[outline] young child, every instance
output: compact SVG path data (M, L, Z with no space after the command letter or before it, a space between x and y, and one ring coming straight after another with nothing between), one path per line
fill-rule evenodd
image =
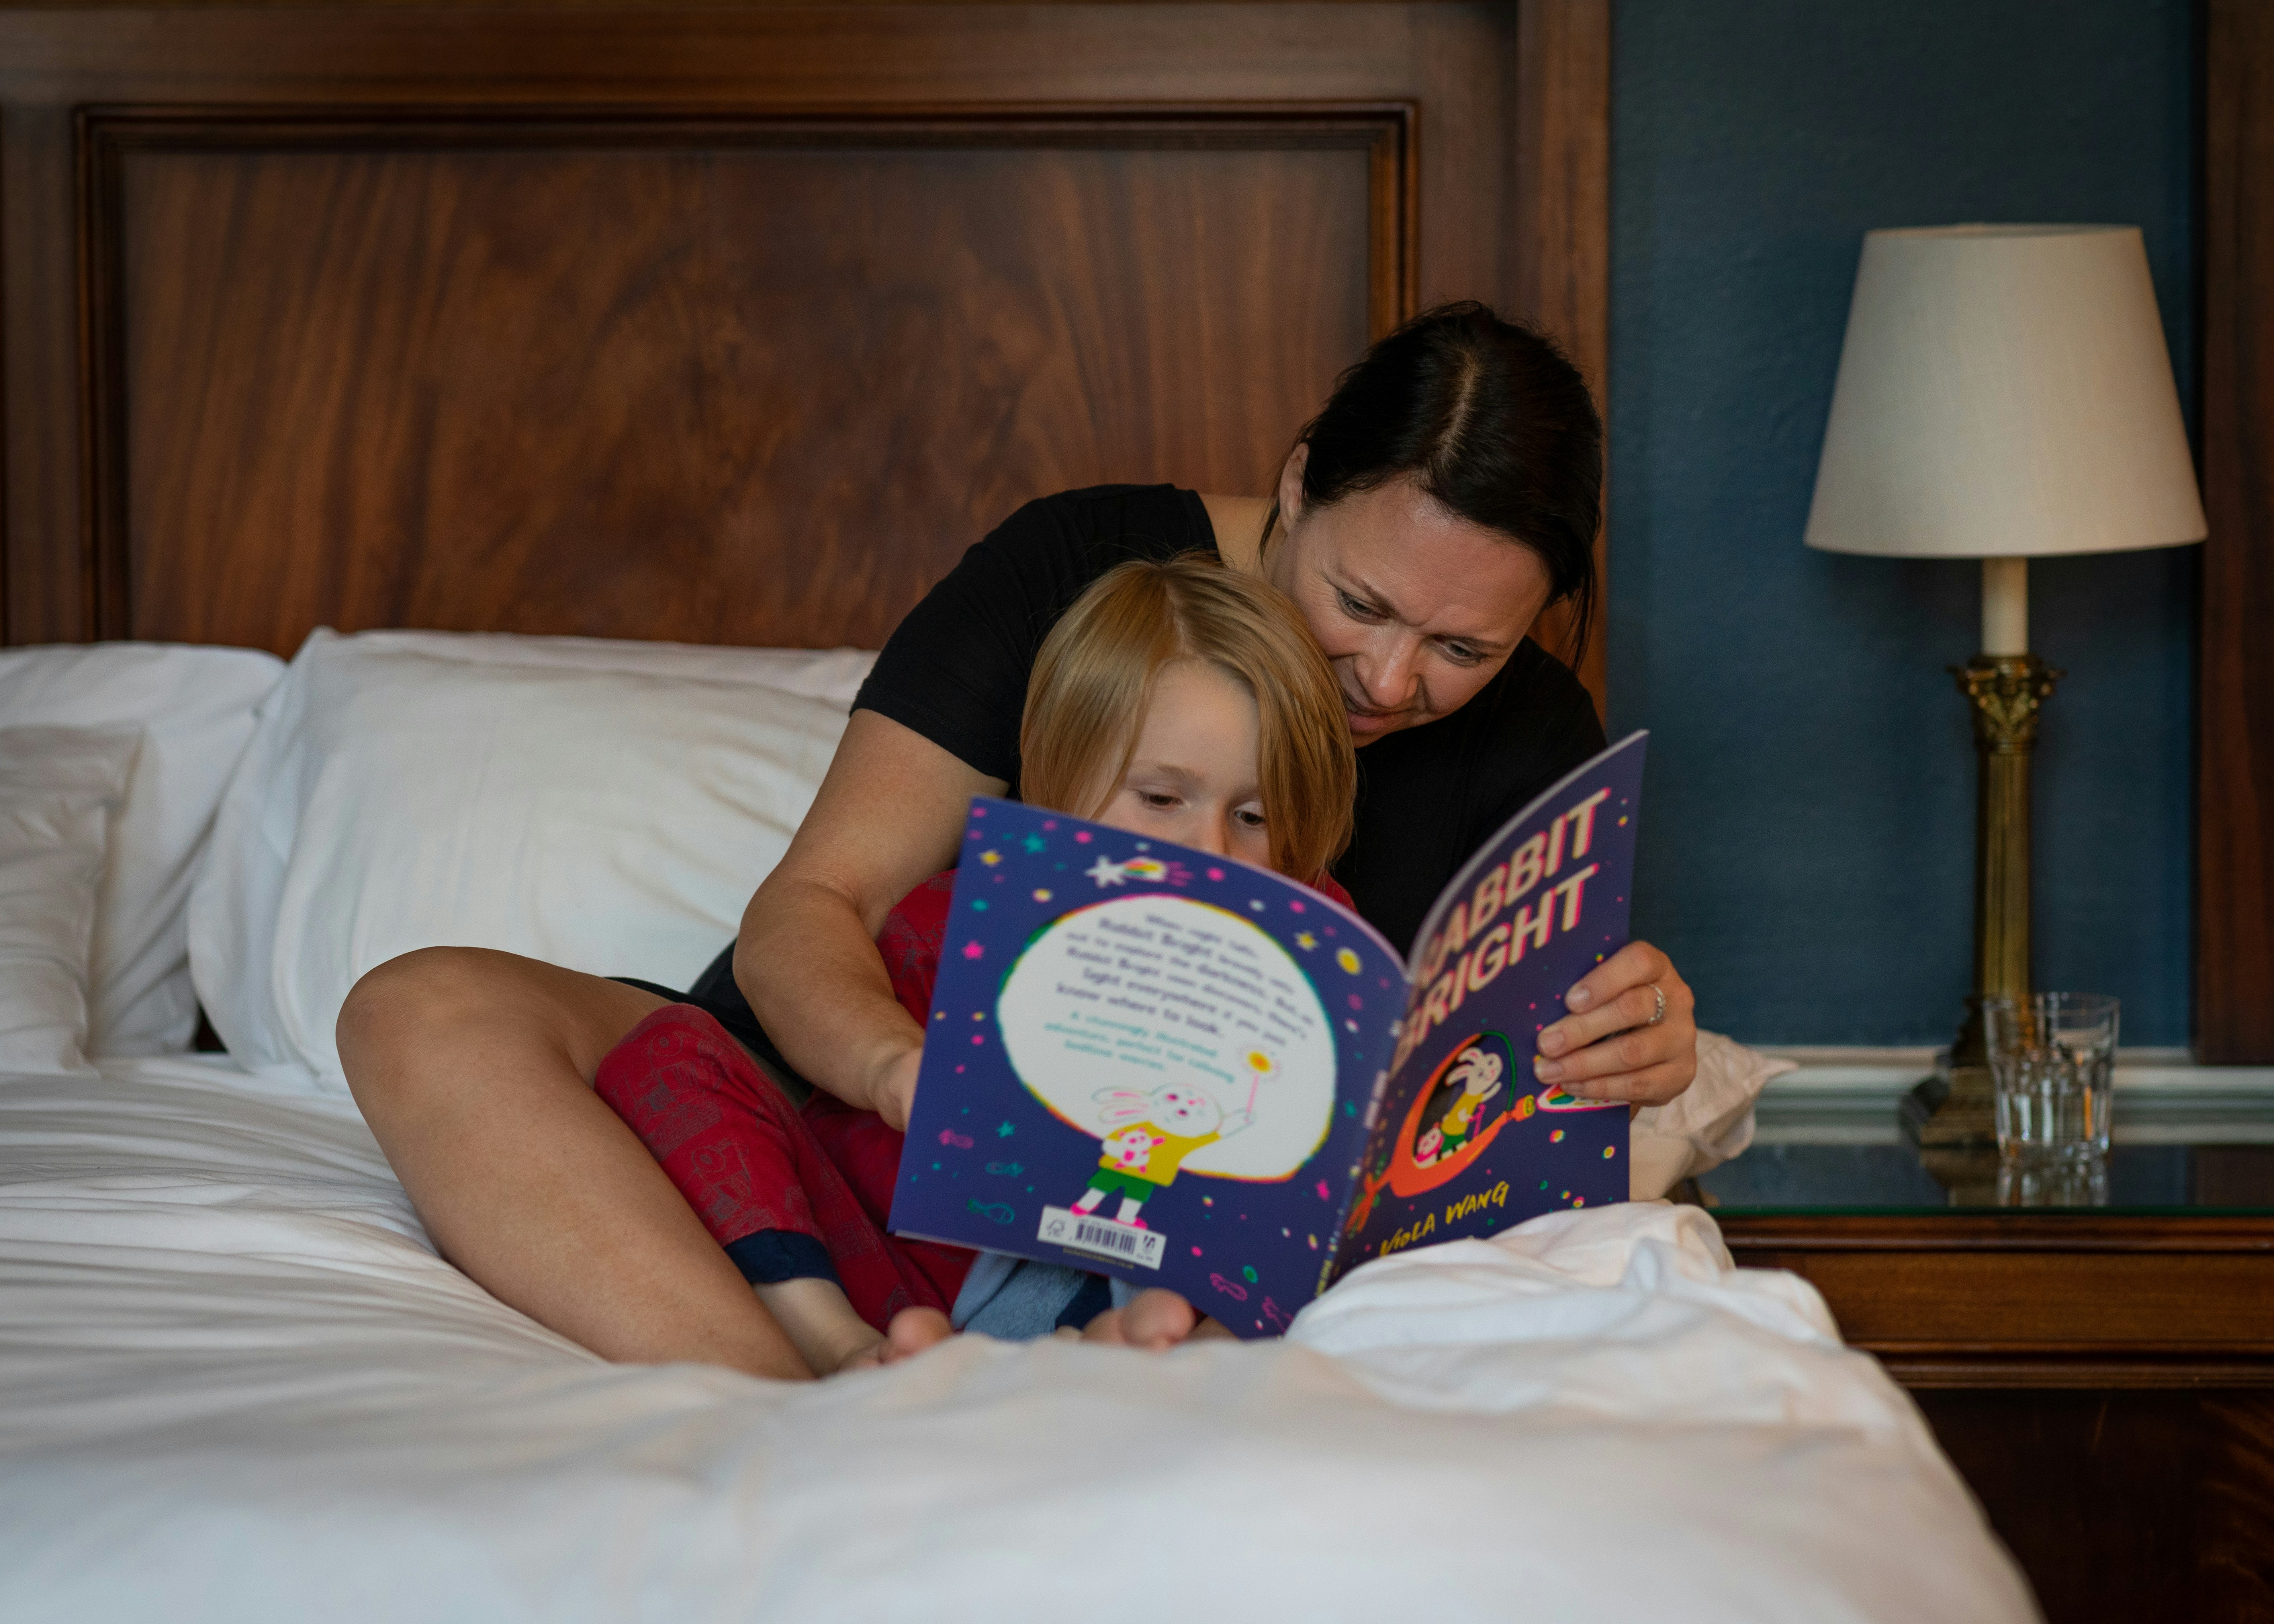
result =
M1029 803L1271 867L1348 904L1325 867L1349 839L1356 767L1338 684L1297 611L1265 583L1195 554L1163 563L1130 561L1096 581L1050 632L1034 665L1020 729L1021 797ZM640 1136L818 1374L893 1357L892 1318L910 1307L945 1313L957 1304L978 1252L885 1233L904 1136L877 1117L817 1090L801 1112L709 1014L675 1004L645 1019L600 1064L596 1090ZM877 941L897 997L920 1024L927 1024L954 876L952 870L920 883L892 910ZM945 1328L930 1318L911 1339L929 1342Z

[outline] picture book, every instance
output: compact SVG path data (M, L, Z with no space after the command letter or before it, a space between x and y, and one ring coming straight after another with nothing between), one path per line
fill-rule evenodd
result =
M1358 1263L1416 1245L1489 1233L1547 1211L1625 1199L1628 1109L1576 1098L1533 1077L1537 1033L1564 1013L1564 991L1626 941L1645 734L1638 733L1564 778L1486 842L1439 897L1405 959L1355 913L1276 873L1016 803L981 796L971 805L890 1226L894 1232L1043 1259L1178 1290L1243 1336L1283 1332L1296 1311Z

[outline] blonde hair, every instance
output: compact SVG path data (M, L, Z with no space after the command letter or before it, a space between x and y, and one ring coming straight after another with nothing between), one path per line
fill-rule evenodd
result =
M1239 682L1256 703L1260 783L1272 868L1306 883L1320 876L1351 838L1357 768L1339 685L1297 609L1269 585L1194 553L1162 562L1133 560L1094 581L1048 634L1033 667L1020 730L1021 797L1029 803L1088 817L1103 812L1127 771L1162 669L1180 660L1203 660Z

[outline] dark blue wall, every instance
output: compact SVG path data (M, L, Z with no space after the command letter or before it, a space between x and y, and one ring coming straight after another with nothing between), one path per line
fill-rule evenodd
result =
M1613 730L1655 729L1637 928L1668 948L1698 989L1702 1022L1757 1042L1903 1044L1947 1041L1969 973L1973 761L1964 704L1942 669L1977 651L1979 567L1811 554L1801 541L1862 234L1869 228L1987 220L2130 223L2142 228L2185 401L2194 402L2193 39L2190 7L2173 0L1617 0L1615 49L1609 643ZM2120 995L2127 1044L2183 1044L2189 1025L2193 549L2051 561L2032 566L2032 646L2069 675L2048 710L2037 759L2038 985Z

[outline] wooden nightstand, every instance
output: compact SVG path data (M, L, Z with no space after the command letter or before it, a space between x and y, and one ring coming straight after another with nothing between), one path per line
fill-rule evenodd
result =
M2120 1143L2109 1162L2111 1205L2045 1210L1956 1206L1902 1144L1762 1144L1704 1181L1705 1198L1741 1265L1792 1269L1820 1289L1849 1342L1877 1356L1912 1395L2032 1582L2050 1621L2274 1619L2274 1145Z

